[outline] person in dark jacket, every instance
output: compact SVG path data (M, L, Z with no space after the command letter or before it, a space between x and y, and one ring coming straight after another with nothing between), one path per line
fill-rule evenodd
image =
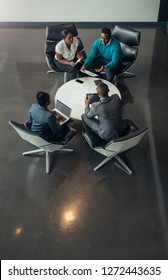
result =
M100 83L97 88L97 93L100 99L100 101L90 104L90 99L86 98L85 101L85 114L82 115L82 119L84 128L86 132L94 131L92 132L94 132L100 137L104 140L108 141L115 138L119 137L123 135L127 127L127 122L121 118L121 101L118 95L114 94L110 96L108 94L109 90L108 86L104 83Z
M38 91L36 95L37 102L36 104L32 104L31 108L29 110L29 115L28 120L30 124L31 122L31 131L39 133L39 135L43 136L47 140L52 142L53 141L58 141L61 137L62 136L61 132L61 128L58 122L57 121L55 114L47 108L51 102L50 99L50 95L47 93L42 91Z

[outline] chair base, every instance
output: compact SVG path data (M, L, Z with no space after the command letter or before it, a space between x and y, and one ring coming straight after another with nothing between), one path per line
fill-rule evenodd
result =
M135 77L135 74L130 72L125 72L121 74L117 77L122 78L130 78Z
M50 172L50 159L49 152L41 148L39 149L33 150L21 153L25 156L28 155L38 154L37 153L45 152L46 162L46 173L49 174ZM61 148L63 149L58 150L60 151L71 152L75 151L72 149Z
M96 171L106 163L112 159L113 158L114 158L119 162L114 162L114 164L129 175L131 175L133 172L132 171L125 163L118 155L113 155L108 157L107 157L99 164L94 168L94 171Z
M64 74L64 83L68 82L67 81L67 73L65 72L57 72L53 70L49 70L48 69L47 74L53 73L60 74Z
M118 79L122 79L135 77L135 74L130 72L125 72L121 74L115 76L113 82L115 86L117 86L118 80Z
M47 74L52 73L57 73L53 70L49 70L48 69Z

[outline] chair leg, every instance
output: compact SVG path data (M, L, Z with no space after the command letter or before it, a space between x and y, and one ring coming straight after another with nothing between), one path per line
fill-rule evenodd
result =
M94 168L94 171L96 171L106 163L112 159L113 158L113 154L112 156L107 157L99 164Z
M135 74L130 72L125 72L123 73L117 77L121 78L130 78L135 77Z
M124 162L118 155L112 155L108 157L107 157L99 164L94 168L94 171L96 171L106 163L112 159L113 157L117 159L119 161L120 165L116 162L114 162L115 165L124 171L128 174L131 175L133 172L132 171Z
M68 82L67 81L67 77L68 75L66 71L64 74L64 83Z
M25 156L26 155L29 155L37 153L44 152L44 150L42 149L38 149L34 150L21 153Z
M69 149L63 148L58 151L61 151L70 152L74 152L74 150L73 149Z
M113 82L115 86L117 86L118 80L117 76L114 76Z
M49 152L44 150L45 149L35 149L37 150L27 151L29 152L25 152L21 153L25 156L26 155L37 154L35 153L45 152L46 164L46 173L49 174L50 172L50 159ZM58 150L60 151L71 152L75 151L72 149L61 148L63 149Z
M48 69L47 74L51 73L55 73L55 71L53 70L49 70Z
M114 157L118 160L121 165L120 166L117 162L113 163L118 167L124 171L129 175L131 175L133 172L132 171L124 162L118 155L114 155Z
M50 172L50 156L48 151L45 151L46 159L46 173L49 174ZM65 149L60 149L59 151L71 152L75 151L73 149L69 149L63 148Z
M49 152L47 151L45 151L46 157L46 173L49 174L50 170L50 163Z

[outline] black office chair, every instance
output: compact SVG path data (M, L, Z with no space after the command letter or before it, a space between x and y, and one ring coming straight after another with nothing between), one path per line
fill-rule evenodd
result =
M14 121L9 121L9 123L15 130L20 136L21 138L37 147L38 147L38 149L25 152L23 152L23 155L30 155L39 153L43 152L45 153L46 163L46 173L50 173L50 161L49 154L53 152L61 150L62 151L69 152L73 152L73 149L69 149L65 148L65 147L77 133L77 130L68 125L66 127L63 131L63 139L60 141L51 143L37 133L33 132L29 129L30 127L28 122L24 123L26 124L20 124Z
M115 84L117 84L117 79L120 78L126 78L133 77L136 75L134 74L126 71L135 63L137 57L140 43L141 35L141 33L139 31L123 26L116 25L113 30L112 33L112 37L113 37L119 41L120 43L123 54L123 58L122 59L121 64L117 71L114 80L115 78Z
M61 40L62 40L61 36L61 32L66 29L67 29L72 33L73 37L77 37L77 38L79 42L78 51L82 52L82 55L86 56L83 44L81 40L78 36L78 33L76 27L74 23L68 23L66 24L61 24L57 25L49 26L46 27L46 34L45 51L45 58L48 66L50 70L47 71L47 73L63 73L54 63L55 49L56 44ZM64 83L67 81L67 74L68 73L64 72Z
M130 149L139 144L139 143L142 139L146 133L148 129L147 128L143 129L139 129L132 121L128 120L127 119L128 125L127 131L126 131L124 136L114 139L108 142L102 139L96 134L92 132L90 133L83 132L83 135L85 139L91 148L95 151L105 156L105 159L94 168L94 171L96 171L106 163L111 160L113 159L117 160L113 163L128 174L131 175L133 172L121 158L119 155L120 154Z

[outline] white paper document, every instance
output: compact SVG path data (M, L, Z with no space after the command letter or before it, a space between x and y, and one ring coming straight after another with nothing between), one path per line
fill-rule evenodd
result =
M81 72L88 75L89 76L93 77L97 77L99 75L97 74L96 74L87 70L84 70L84 71L80 69Z
M72 94L69 101L70 103L75 104L83 105L85 103L86 91L87 90L74 90L72 93Z

